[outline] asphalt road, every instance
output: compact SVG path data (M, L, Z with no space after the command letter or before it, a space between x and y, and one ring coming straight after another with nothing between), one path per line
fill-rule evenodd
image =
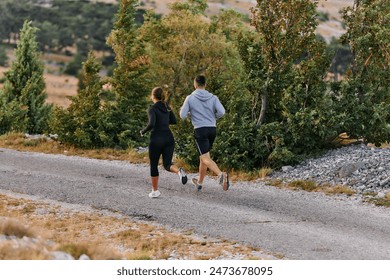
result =
M97 160L84 158L21 152L0 148L0 189L71 203L88 205L100 209L107 209L117 211L136 219L154 221L162 225L179 230L192 230L197 234L226 239L261 248L267 252L281 254L288 259L377 259L390 260L390 209L382 208L363 204L357 200L327 196L323 194L283 190L257 183L241 182L234 183L229 191L224 193L213 178L206 179L203 191L197 192L190 183L184 186L180 184L178 176L160 169L160 189L162 196L157 199L151 199L147 196L150 190L149 167L145 165L137 165L116 161Z

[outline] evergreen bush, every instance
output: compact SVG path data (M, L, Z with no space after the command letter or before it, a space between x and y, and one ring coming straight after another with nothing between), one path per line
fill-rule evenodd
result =
M112 47L115 54L116 67L109 82L112 86L116 101L107 103L103 123L105 134L112 142L116 146L124 148L133 147L146 144L145 139L141 137L139 132L147 122L147 106L148 102L147 98L148 94L151 90L148 85L145 75L149 68L149 60L142 42L138 37L138 27L135 20L137 0L122 0L120 2L113 29L106 42Z
M73 101L68 108L64 109L57 107L54 112L54 117L51 123L52 132L57 134L60 141L82 148L96 148L111 144L107 140L104 136L104 132L102 129L102 103L100 99L100 94L102 90L102 83L99 74L101 66L91 52L87 60L83 65L82 74L82 81L83 87L79 89L78 95L69 98Z
M21 31L20 40L17 46L16 53L16 59L12 64L10 70L5 73L5 81L4 88L0 93L0 104L1 108L0 123L3 124L1 128L2 133L10 131L16 131L32 133L42 133L47 130L48 120L51 112L52 106L45 103L47 97L43 75L43 64L40 60L40 56L36 39L36 33L37 29L31 26L31 22L25 21Z

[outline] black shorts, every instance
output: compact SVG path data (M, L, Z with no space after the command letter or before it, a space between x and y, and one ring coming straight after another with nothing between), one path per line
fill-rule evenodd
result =
M211 149L213 145L214 141L216 137L216 127L202 127L200 128L196 128L194 131L194 135L197 148L201 156L202 155L208 153Z

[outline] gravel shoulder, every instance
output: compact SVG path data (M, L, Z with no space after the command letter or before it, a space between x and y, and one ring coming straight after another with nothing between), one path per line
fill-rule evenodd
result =
M36 196L41 199L49 199L74 204L84 205L98 209L116 212L136 220L154 222L178 231L190 231L197 235L225 239L256 248L262 248L263 252L270 252L288 259L390 259L390 220L389 209L364 204L358 199L341 196L332 197L319 193L311 193L278 189L267 185L263 182L235 182L228 192L223 192L213 178L208 178L202 191L198 192L189 185L181 186L176 176L161 170L160 187L163 197L151 200L147 195L149 191L149 167L145 165L135 165L120 161L110 161L34 153L19 152L0 148L0 189Z
M312 180L319 184L329 183L335 185L343 185L352 188L360 198L365 194L369 193L379 197L383 197L390 192L390 148L377 148L368 146L364 144L346 146L338 149L330 150L320 157L312 159L309 159L295 167L289 166L283 167L284 171L272 173L272 177L281 179L285 179L289 181L298 179L303 180Z

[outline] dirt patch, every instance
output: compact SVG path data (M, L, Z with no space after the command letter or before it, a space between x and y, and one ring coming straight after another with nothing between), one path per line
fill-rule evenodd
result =
M48 95L47 102L53 104L63 107L68 107L71 103L68 97L73 96L77 94L78 84L78 79L72 76L62 75L45 74L44 77L46 85L46 90Z

